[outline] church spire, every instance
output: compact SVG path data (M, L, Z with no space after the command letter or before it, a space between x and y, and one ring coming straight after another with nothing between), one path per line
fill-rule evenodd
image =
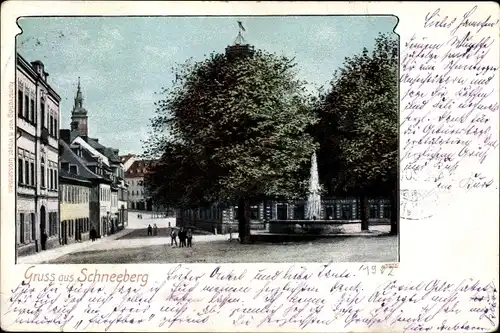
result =
M74 101L74 106L72 111L71 120L71 129L77 133L82 136L88 136L88 119L87 110L83 106L83 98L80 81L80 77L78 77L78 82L76 95Z
M80 77L78 77L78 84L76 98L75 96L74 111L75 111L78 109L82 109L83 107L83 98L80 85Z

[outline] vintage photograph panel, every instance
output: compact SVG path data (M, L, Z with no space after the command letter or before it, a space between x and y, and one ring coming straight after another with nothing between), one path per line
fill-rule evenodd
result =
M399 19L392 16L213 16L165 17L20 17L17 22L22 31L16 38L16 262L59 264L329 262L399 262L398 149L399 145L399 37L394 31Z

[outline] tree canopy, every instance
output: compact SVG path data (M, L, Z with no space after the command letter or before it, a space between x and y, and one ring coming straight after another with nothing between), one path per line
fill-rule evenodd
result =
M317 109L319 120L317 128L317 137L321 145L319 157L319 167L323 182L330 195L346 193L376 193L380 195L388 195L397 184L398 164L398 132L399 128L398 115L398 41L386 35L381 35L376 39L374 49L371 53L365 48L361 54L345 59L344 65L334 76L329 91L323 95Z
M260 199L266 197L296 197L304 195L307 183L307 172L311 156L316 148L313 137L305 131L317 121L303 82L296 78L294 60L259 51L251 55L236 57L228 57L224 54L213 54L201 62L187 62L173 70L176 78L171 87L162 91L162 98L157 104L156 116L152 120L153 135L146 144L146 155L151 156L160 156L158 163L152 169L146 182L156 200L177 207L192 207L215 201L233 203L242 197L247 200Z

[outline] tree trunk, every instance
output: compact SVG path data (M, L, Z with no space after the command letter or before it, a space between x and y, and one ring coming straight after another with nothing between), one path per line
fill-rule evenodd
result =
M368 198L367 196L363 194L360 198L360 212L361 226L361 230L364 231L369 230L369 224L368 220L369 216L369 209Z
M398 214L399 202L398 193L397 189L392 191L391 200L391 223L390 234L393 235L397 235L399 230L399 218Z
M251 213L250 200L241 196L238 201L238 226L239 238L241 243L250 243L250 223Z

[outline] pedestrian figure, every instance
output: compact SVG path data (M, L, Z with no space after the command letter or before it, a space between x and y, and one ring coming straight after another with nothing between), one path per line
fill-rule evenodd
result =
M96 232L95 228L92 228L90 232L90 237L93 243L96 239Z
M149 223L147 230L148 237L149 236L153 235L152 234L152 228L150 224Z
M140 219L140 214L137 214L137 218Z
M45 230L43 230L41 237L41 242L42 250L46 250L46 245L48 236Z
M182 227L179 233L180 247L185 247L186 245L186 232L184 228Z
M178 246L176 238L177 238L177 230L174 228L171 229L171 235L170 233L171 239L171 245L172 247L175 242L175 246Z
M187 231L187 235L186 233L187 239L187 247L192 247L192 240L193 236L192 231L190 228Z
M158 228L156 222L153 227L153 236L157 236L158 234Z

